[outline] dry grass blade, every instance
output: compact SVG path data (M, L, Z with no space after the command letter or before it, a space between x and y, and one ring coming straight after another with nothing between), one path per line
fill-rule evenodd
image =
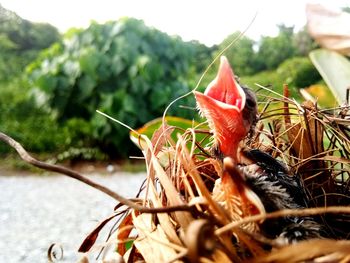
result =
M293 209L278 210L278 211L265 214L261 214L248 217L242 219L228 224L217 230L215 234L220 235L226 232L241 226L242 225L251 222L259 221L267 219L288 216L302 216L315 215L327 213L331 213L336 214L341 213L350 214L350 207L346 206L336 206L332 207L319 207L315 208L297 209L293 210Z
M338 241L326 239L319 239L315 240L310 240L301 242L285 247L277 249L272 252L267 256L256 259L251 262L268 263L286 263L309 262L316 262L320 263L322 262L326 263L335 262L349 262L350 258L350 241Z
M85 239L84 241L79 248L78 251L84 253L89 251L90 249L94 244L97 238L99 233L104 226L111 220L116 217L116 215L112 215L101 222L99 224Z
M159 223L163 229L170 241L178 245L181 245L182 243L176 232L174 225L171 221L171 220L168 214L161 213L157 215ZM149 196L152 201L153 205L156 207L162 207L162 203L153 184L150 184L150 189Z
M170 205L173 206L178 206L185 205L184 201L180 197L177 190L159 162L153 151L153 146L151 142L148 138L144 138L146 141L148 146L148 150L144 153L146 160L151 161L147 164L149 168L148 169L149 171L154 170L154 174L156 175L159 180L161 185L162 185L163 189L166 189L165 194ZM191 215L189 213L185 213L174 211L175 215L179 223L182 227L186 228L191 221L193 220Z
M134 244L143 256L146 262L169 262L176 258L178 253L185 251L185 248L176 245L171 243L168 239L160 225L155 225L153 220L153 216L149 214L143 214L133 218L133 222L138 233L138 237L135 241Z

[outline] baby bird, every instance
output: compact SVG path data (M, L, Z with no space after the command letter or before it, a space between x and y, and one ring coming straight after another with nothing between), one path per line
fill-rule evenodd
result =
M286 166L266 153L259 150L242 150L240 146L241 141L251 132L257 120L257 103L255 95L249 88L240 85L233 72L226 57L221 57L220 67L216 78L209 84L204 93L194 92L198 108L203 117L207 119L210 128L213 135L213 141L212 152L215 157L223 160L223 171L220 188L224 193L228 201L232 195L239 197L241 205L240 214L247 216L261 213L277 211L283 209L299 209L308 207L308 197L301 180L297 174L291 175ZM260 230L265 236L274 239L283 244L296 242L307 239L320 237L321 227L313 217L305 217L287 216L279 218L266 220L259 225Z

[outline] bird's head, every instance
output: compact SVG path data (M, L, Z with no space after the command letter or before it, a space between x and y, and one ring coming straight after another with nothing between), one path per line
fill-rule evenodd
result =
M194 92L198 108L201 113L207 120L214 137L214 143L222 155L232 157L235 161L237 158L237 151L239 142L247 135L253 125L256 121L257 108L256 99L254 93L247 88L243 87L238 83L226 57L222 56L220 62L219 70L215 79L209 84L204 93Z

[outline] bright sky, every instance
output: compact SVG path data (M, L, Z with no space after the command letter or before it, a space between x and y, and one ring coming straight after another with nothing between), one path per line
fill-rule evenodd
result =
M47 22L55 26L62 32L72 27L87 27L90 21L104 22L108 20L116 20L123 16L128 16L143 19L147 25L152 26L171 35L180 35L185 41L194 39L208 45L220 43L226 36L238 30L242 31L249 25L257 11L257 17L247 32L247 36L257 40L262 35L275 35L277 31L276 24L283 23L288 26L295 25L297 30L306 24L305 11L306 2L317 2L329 7L337 9L341 7L350 6L349 0L290 0L286 1L280 0L190 0L179 0L175 1L165 0L87 0L83 1L73 0L0 0L0 4L26 19L37 22Z

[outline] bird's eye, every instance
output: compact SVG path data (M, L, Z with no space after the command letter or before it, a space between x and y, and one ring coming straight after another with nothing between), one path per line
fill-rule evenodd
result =
M254 99L248 98L246 100L246 106L248 106L250 108L255 108L256 106L256 101Z

